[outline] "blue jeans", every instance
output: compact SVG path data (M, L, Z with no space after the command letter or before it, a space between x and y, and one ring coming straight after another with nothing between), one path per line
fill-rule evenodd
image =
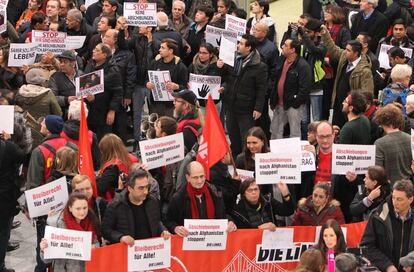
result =
M5 258L7 250L9 238L10 238L10 233L12 225L13 220L13 216L6 218L1 217L0 220L0 267L0 271L3 271L5 268Z
M314 121L318 121L322 120L322 115L323 99L323 95L310 95L311 108L312 114L312 120Z
M134 129L133 136L136 142L139 142L141 139L141 124L143 109L143 107L145 103L145 97L149 94L149 90L143 86L137 85L132 95L133 117L133 121Z

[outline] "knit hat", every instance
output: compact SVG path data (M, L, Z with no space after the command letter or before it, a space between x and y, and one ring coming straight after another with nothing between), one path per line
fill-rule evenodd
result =
M190 104L194 106L196 105L197 100L197 96L191 91L187 89L184 89L178 92L174 92L173 91L172 96L176 98L180 98L184 100Z
M338 272L352 272L356 271L357 265L357 261L355 256L349 253L341 253L343 254L339 254L335 259L335 271Z
M29 84L39 85L43 85L47 80L43 70L38 68L31 68L26 74L26 82Z
M400 258L400 265L404 267L413 267L414 265L414 251L412 252L411 252L405 256Z
M46 127L50 133L55 134L60 134L62 131L64 124L62 117L55 115L47 115L45 118L45 123Z

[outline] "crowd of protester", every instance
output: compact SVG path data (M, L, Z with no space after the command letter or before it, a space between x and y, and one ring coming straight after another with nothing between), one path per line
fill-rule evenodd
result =
M13 218L20 212L29 215L23 201L16 202L25 190L32 189L65 176L70 194L66 207L61 211L34 218L37 240L35 271L44 271L51 266L56 271L85 271L84 262L66 259L44 260L43 250L49 246L44 234L46 225L75 230L92 231L92 245L98 247L120 242L133 246L134 240L161 236L168 240L172 233L185 238L190 232L184 226L184 219L228 219L228 233L241 228L274 230L279 226L322 226L318 243L303 253L296 271L326 271L328 250L335 251L337 271L357 271L357 258L349 253L340 224L368 220L360 245L362 254L371 265L384 272L410 271L414 264L413 181L414 162L411 151L411 131L414 127L414 58L407 56L406 49L414 50L414 10L409 0L360 0L303 0L303 15L293 18L278 42L274 19L269 14L269 3L265 0L252 1L249 13L231 0L205 1L191 0L157 0L157 27L129 26L122 14L125 0L99 0L86 8L84 0L10 0L7 9L7 30L0 35L0 105L14 105L14 134L2 132L0 143L0 272L15 271L5 266L6 252L20 246L10 239L11 229L21 224ZM277 181L272 185L258 185L253 177L242 182L239 176L230 174L229 166L255 172L255 154L270 152L269 140L296 136L310 143L304 148L315 155L316 170L301 173L301 184L290 185ZM221 77L220 98L215 104L230 143L229 153L209 170L196 160L205 118L206 100L199 99L189 86L189 73ZM56 53L37 54L36 63L19 67L8 67L10 43L31 43L33 30L65 32L69 36L86 36L82 48ZM77 162L82 102L76 96L76 77L102 69L104 77L104 92L85 96L89 140L96 178L97 196L93 193L92 178L79 173ZM173 135L181 132L184 138L185 156L183 161L150 170L140 160L139 141ZM364 175L357 175L352 168L344 175L332 175L332 148L333 144L376 145L375 165L370 166ZM225 28L226 13L247 20L246 33L239 39L233 67L219 58L219 50L205 40L206 25ZM148 70L170 71L170 81L164 84L174 101L155 101L152 94L156 85L148 79ZM382 44L391 46L385 53L390 68L383 68L380 57Z

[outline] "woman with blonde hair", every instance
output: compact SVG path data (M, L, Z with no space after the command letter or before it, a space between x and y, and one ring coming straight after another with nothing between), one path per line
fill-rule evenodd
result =
M99 148L101 152L101 165L97 179L97 184L98 194L109 201L113 198L115 190L118 186L118 178L125 179L128 174L130 166L134 163L138 162L138 158L128 153L127 149L120 138L114 134L106 134L101 140L99 144Z
M69 192L71 192L71 188L70 184L74 176L78 174L77 159L77 155L78 157L77 151L67 146L63 146L57 150L56 155L56 162L55 160L56 167L52 169L51 174L46 183L50 182L65 176L68 186Z

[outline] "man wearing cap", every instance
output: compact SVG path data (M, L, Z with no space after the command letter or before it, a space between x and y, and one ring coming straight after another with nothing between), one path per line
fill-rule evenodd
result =
M198 131L201 127L200 116L200 107L196 96L191 90L185 89L178 92L172 94L174 98L174 117L177 118L177 133L183 132L184 139L184 143L186 148L186 152L190 151L191 149L197 141Z
M74 53L68 50L57 56L59 63L60 70L54 73L50 78L48 84L50 89L52 90L56 97L58 102L61 107L64 114L64 118L67 119L67 112L70 102L76 99L76 95L75 78L80 76L83 73L77 69L76 62L76 57Z

